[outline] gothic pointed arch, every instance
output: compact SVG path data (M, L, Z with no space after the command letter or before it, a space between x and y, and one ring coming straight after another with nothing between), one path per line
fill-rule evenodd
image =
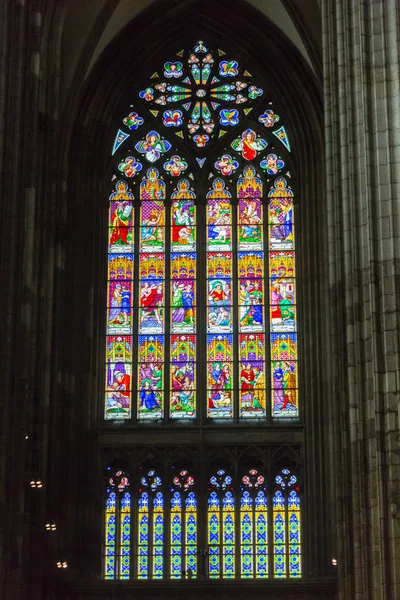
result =
M132 337L132 341L112 339L113 344L100 347L103 337L99 335L92 358L100 373L107 365L106 390L102 408L98 402L101 384L93 384L91 416L100 426L99 442L121 438L135 456L149 446L158 447L154 471L164 459L163 485L167 485L173 468L195 474L198 523L198 551L206 550L200 521L206 519L207 477L207 447L228 447L233 459L221 457L221 470L231 471L237 495L243 475L238 458L251 443L264 454L265 475L269 480L270 459L278 439L267 427L282 427L282 435L295 438L297 446L304 444L302 392L282 397L280 383L293 369L293 337L275 348L269 334L289 333L270 330L270 240L278 240L287 225L269 212L269 202L290 203L294 197L311 205L313 178L307 179L316 145L303 149L310 138L310 125L300 102L301 120L291 114L290 105L300 78L296 73L291 81L283 67L279 78L276 66L264 65L246 39L238 49L231 41L242 25L234 18L231 29L221 26L221 40L216 41L217 19L228 5L223 1L218 8L205 2L206 12L202 34L193 36L189 25L177 45L178 23L185 18L184 12L164 15L165 34L157 45L149 38L147 59L140 59L134 44L140 39L129 26L98 64L108 65L103 82L85 102L85 121L93 149L92 156L82 157L92 176L103 182L103 198L110 201L112 224L96 213L97 227L114 235L113 242L132 241L133 259L111 265L132 285L110 287L104 302L116 326L132 327L132 332L108 332L108 337ZM265 297L260 310L248 301L239 302L240 270L246 287L246 276ZM203 52L192 52L200 41L212 52L214 62L203 88ZM273 414L274 398L279 408L298 404L299 409L292 423ZM264 382L241 388L248 361L253 375L263 373ZM170 544L171 497L165 495L165 543ZM249 214L258 221L262 239L245 234ZM196 304L180 305L183 284L195 293ZM222 225L206 221L217 208L225 219L225 233L214 229ZM214 271L207 271L206 265L213 252L227 255ZM275 58L284 44L275 31L268 49ZM188 224L177 223L174 202L189 212ZM157 282L151 299L141 306L142 282L151 287ZM240 578L240 535L237 529L234 572ZM222 369L232 387L219 390L214 383ZM221 282L233 303L218 306ZM197 72L188 61L192 53L200 60L200 83L196 83ZM289 390L300 390L307 382L305 365L301 376ZM299 302L298 323L306 312L302 290L297 290ZM104 421L104 403L110 399L115 413ZM159 35L161 20L155 15L152 24L155 38ZM93 305L93 314L101 321L100 296ZM96 254L96 282L100 285L101 258ZM89 223L85 232L93 234L100 249L100 236ZM192 577L181 563L173 573ZM219 236L220 249L213 250L211 234ZM285 261L286 279L292 278L292 263ZM118 289L133 302L124 301L122 315ZM280 56L281 64L290 64L287 48ZM95 138L89 122L100 117ZM189 96L169 103L167 94ZM300 209L291 204L299 221L305 223ZM252 452L242 454L250 471ZM166 560L164 574L171 578L171 562ZM242 331L238 331L241 317L254 319L244 323ZM193 260L198 277L185 277L193 268ZM238 335L246 342L241 356ZM92 203L93 186L87 196L88 206ZM301 170L295 157L303 152ZM204 564L200 560L195 566L199 575ZM209 359L208 348L215 352L216 360ZM221 82L212 82L222 68ZM309 319L303 319L306 339ZM273 564L268 564L269 577L273 577ZM193 241L185 229L194 229ZM221 315L214 316L214 301ZM216 90L232 84L235 89ZM228 100L210 94L231 96ZM144 331L149 321L153 331ZM109 156L99 150L108 147ZM137 565L131 573L137 579ZM178 373L180 385L172 378ZM125 43L125 52L116 51ZM157 417L141 419L144 414ZM251 27L257 40L256 26Z

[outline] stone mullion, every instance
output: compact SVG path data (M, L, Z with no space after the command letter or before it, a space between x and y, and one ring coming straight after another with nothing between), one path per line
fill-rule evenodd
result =
M346 314L343 326L344 337L342 347L339 338L331 348L335 357L343 352L343 363L336 357L336 373L349 376L349 389L344 388L337 426L338 466L343 462L343 471L338 470L337 489L344 484L343 496L338 493L339 543L343 545L338 557L341 598L371 598L378 600L397 596L398 586L395 564L398 560L399 527L390 512L390 497L399 479L398 469L389 458L399 449L395 434L397 420L394 382L399 373L398 352L394 336L395 325L399 325L394 277L398 252L394 238L398 229L398 208L390 205L389 198L398 199L399 145L399 68L397 23L400 10L394 1L384 2L344 0L323 6L325 24L324 33L326 72L326 95L328 198L328 217L332 221L329 229L331 253L330 284L338 303L330 315L340 324L340 286L345 282L344 298ZM354 537L346 549L343 544L346 522ZM340 149L335 138L336 114L340 115ZM350 565L348 574L343 572L341 561ZM349 435L341 432L349 419ZM347 470L350 479L341 482L340 478ZM336 56L340 63L334 69ZM346 344L351 354L345 355ZM344 274L339 266L344 263ZM350 465L345 463L350 455Z
M376 106L370 91L375 85L375 71L368 64L370 53L378 40L373 31L374 25L366 19L364 44L361 43L362 59L366 71L364 85L365 92L363 109L365 122L370 124L369 131L365 131L366 143L366 153L359 156L365 160L366 181L372 193L366 193L365 202L361 204L361 195L354 197L359 206L359 213L365 215L367 223L363 223L364 238L359 241L359 246L366 260L361 271L363 276L363 285L361 289L364 323L364 335L359 337L364 343L364 348L360 345L360 351L365 350L359 361L359 376L360 384L364 383L365 397L363 405L364 409L360 426L362 433L359 443L362 462L369 467L362 469L363 479L364 502L361 506L361 510L364 514L364 555L363 559L364 585L361 593L379 597L385 585L385 570L381 568L385 561L384 556L378 556L384 546L382 538L383 515L374 506L374 497L381 494L382 488L379 482L382 477L379 457L381 453L379 435L371 435L370 424L374 423L375 432L380 430L380 416L376 409L380 403L381 391L381 382L378 373L385 369L382 363L383 356L379 336L379 326L376 319L370 318L381 313L381 304L376 262L379 254L379 201L380 172L376 168L376 154L379 147L379 137L375 114ZM376 199L373 192L378 192ZM381 39L382 31L378 33Z
M354 133L351 120L352 112L351 101L359 83L358 74L352 61L350 44L341 48L338 64L339 96L338 100L339 126L341 137L340 160L340 170L341 174L340 193L342 201L343 261L343 270L345 317L345 325L348 337L346 341L358 339L357 327L353 324L358 284L354 279L358 274L357 267L355 263L357 257L354 253L352 234L356 236L356 216L352 208L352 199L355 192L354 188L356 173L356 167L351 145ZM348 440L351 463L351 502L353 506L360 506L362 501L362 484L360 478L358 449L359 429L358 430L360 404L357 400L349 412ZM357 378L356 359L357 348L355 344L347 344L346 352L347 360L346 370L348 385L348 393L350 397L357 398L359 382ZM349 527L352 531L355 563L362 564L363 540L361 536L361 516L359 510L352 513L353 520ZM349 7L339 3L337 16L339 29L343 27L342 32L348 31L350 25L348 11ZM354 579L362 578L362 571L356 570ZM356 588L362 588L362 580L356 582Z
M335 301L332 305L333 310L331 314L332 323L340 323L344 318L339 289L336 283L336 269L341 268L340 253L340 240L339 236L342 230L342 217L340 209L340 191L335 182L341 177L341 167L339 142L336 135L339 125L341 130L346 131L346 124L339 123L339 114L338 100L335 96L335 88L339 87L338 79L339 71L335 56L331 56L331 49L339 35L335 27L342 15L334 14L333 4L321 7L326 10L327 29L325 33L327 51L324 60L328 74L326 88L330 85L331 89L326 89L327 148L326 155L327 165L333 165L333 174L328 171L327 184L328 218L332 221L329 229L331 233L330 238L330 281L335 282L331 286ZM344 498L339 497L338 526L338 541L341 546L339 554L342 558L343 563L347 563L346 556L350 555L351 550L346 548L343 523L347 521L349 510ZM347 427L345 410L338 410L339 423L344 416L344 427L339 425L337 429L338 441L338 446L347 447L347 441L340 439L342 435L346 436ZM342 478L346 470L344 465L341 472L341 456L339 452L338 461L338 477L336 489L340 491L346 485ZM339 336L332 353L337 356L337 367L340 366L338 356L344 347ZM346 588L346 574L340 560L338 566ZM339 388L333 397L343 397L345 390ZM336 368L336 377L339 373L339 381L344 381L344 372L340 378L340 370ZM337 154L339 160L334 163ZM339 232L335 231L339 224ZM337 4L336 11L340 10Z
M382 334L380 355L384 358L385 377L382 382L385 401L381 407L381 421L380 426L382 449L388 456L396 456L399 450L398 430L399 426L398 399L398 386L400 369L399 358L399 348L395 331L400 329L399 308L399 286L396 290L396 265L398 274L400 253L399 235L400 229L400 212L398 200L400 196L400 122L399 101L400 97L399 72L399 48L400 36L397 28L400 15L400 10L397 3L397 20L392 16L396 14L396 4L390 1L383 7L382 29L387 35L383 51L383 58L387 73L385 95L382 111L388 117L385 124L386 132L385 148L379 148L380 152L390 150L390 165L387 169L387 187L382 181L382 191L379 198L379 213L383 243L378 247L381 251L379 277L382 293L382 321L381 328ZM398 502L400 483L399 465L392 461L387 461L383 466L382 481L384 482L386 513L379 516L386 525L381 535L388 540L388 553L382 557L386 568L386 577L393 582L394 596L400 595L400 576L398 572L398 565L400 561L400 531ZM390 207L389 211L383 209L385 205ZM384 539L380 542L384 548Z
M323 35L325 111L325 138L326 142L325 155L327 170L326 176L328 243L328 265L329 283L329 302L327 308L331 324L329 328L332 358L328 363L332 387L326 387L327 394L332 389L332 399L330 403L334 408L332 416L334 438L336 447L347 446L346 439L342 442L342 436L347 437L347 415L344 409L344 391L341 386L344 379L344 367L338 358L344 349L344 343L333 324L336 323L338 329L343 327L344 314L340 291L336 283L336 270L340 265L340 237L341 227L337 227L337 223L340 218L340 198L337 184L340 162L334 159L339 152L339 115L334 96L335 90L338 86L337 57L332 50L337 40L336 20L332 14L333 4L325 3L321 5L323 17ZM345 477L348 460L347 453L343 455L335 448L336 467L337 529L337 544L338 556L343 559L337 563L344 598L350 598L351 589L346 593L349 586L346 570L346 557L351 555L346 543L345 528L343 524L349 514L349 509L345 499L347 490Z
M38 110L37 95L32 97L32 73L31 62L32 50L35 45L34 34L29 18L30 10L21 2L4 2L5 44L5 62L2 77L4 86L3 105L8 114L3 129L6 152L2 164L3 196L7 218L3 220L6 230L2 238L7 242L4 254L5 261L4 288L9 294L7 311L9 328L5 338L5 345L11 358L10 366L2 362L6 375L9 367L11 389L3 388L3 396L9 404L2 412L11 420L6 427L12 440L6 441L7 450L1 454L8 457L8 468L11 463L14 475L21 483L18 489L11 491L10 486L2 485L11 492L4 497L6 510L1 513L7 515L8 506L13 506L14 518L5 522L3 531L10 544L0 544L8 548L9 554L2 562L9 574L13 562L13 575L1 578L4 583L4 596L12 598L22 595L22 577L28 577L28 565L22 562L23 548L29 544L31 534L34 540L41 539L43 522L40 516L43 506L43 494L37 497L34 505L28 507L26 491L32 500L31 491L25 490L26 481L35 469L35 475L43 477L38 464L38 444L34 419L35 385L39 378L34 376L34 358L37 354L37 310L38 306L34 259L34 249L37 243L37 230L30 221L30 217L35 215L34 205L36 174L31 175L34 179L28 180L31 169L31 137L35 135L36 115ZM30 571L35 574L29 585L33 599L39 593L41 569ZM34 515L31 528L24 530L28 512ZM28 127L21 115L28 115L34 127ZM15 335L15 327L20 327L20 336ZM25 442L25 434L29 434L29 443ZM36 555L34 551L25 555Z
M371 367L366 360L366 349L365 342L371 334L371 319L366 308L370 303L370 291L364 282L369 273L369 265L371 261L368 228L374 221L371 217L365 185L371 186L372 171L367 167L368 147L368 133L363 126L363 122L368 122L368 99L359 91L365 88L368 76L365 70L365 59L363 48L368 33L365 18L365 4L351 6L348 23L350 70L349 82L354 88L349 95L350 110L348 115L350 136L349 145L353 150L351 154L352 174L350 181L353 219L351 230L352 234L352 245L353 267L348 276L348 287L355 289L352 306L348 306L348 314L352 320L346 324L353 328L354 349L353 366L353 388L350 393L356 400L357 409L353 411L354 421L350 423L351 446L354 465L352 480L357 477L357 495L354 499L354 505L361 508L353 513L357 516L355 539L359 545L357 558L360 564L369 567L356 569L356 593L364 597L372 587L370 562L371 530L367 507L370 484L369 473L362 468L366 455L368 435L365 430L365 424L368 420L367 414L369 409L368 394L368 386L372 376ZM379 573L375 574L379 581Z

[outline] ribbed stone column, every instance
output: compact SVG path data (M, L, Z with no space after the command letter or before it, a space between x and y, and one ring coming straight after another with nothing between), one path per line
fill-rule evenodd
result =
M329 252L330 357L332 378L327 402L334 406L334 423L336 446L336 467L338 567L340 599L381 600L400 598L400 476L399 413L400 237L400 108L399 79L400 5L397 0L325 0L321 3L323 16L327 207Z

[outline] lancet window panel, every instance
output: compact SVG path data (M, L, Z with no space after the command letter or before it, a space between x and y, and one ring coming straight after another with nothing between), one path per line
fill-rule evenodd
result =
M108 481L104 507L104 579L109 580L137 579L142 580L171 580L205 578L212 580L223 579L293 579L302 577L301 512L301 496L297 476L288 469L282 469L270 483L259 470L251 469L239 480L235 480L225 469L220 469L210 478L206 494L197 488L195 477L183 468L178 474L165 481L152 469L141 477L135 492L131 491L129 477L122 471L116 471ZM203 549L200 544L203 538L207 543Z
M195 420L201 415L212 421L288 420L299 417L294 210L294 196L290 179L294 170L288 133L270 91L264 88L240 62L221 49L211 49L205 41L198 41L190 50L181 50L152 75L146 88L138 86L134 103L119 125L112 150L113 170L109 207L105 406L104 420L132 420L138 423ZM206 359L199 372L199 352L205 351Z

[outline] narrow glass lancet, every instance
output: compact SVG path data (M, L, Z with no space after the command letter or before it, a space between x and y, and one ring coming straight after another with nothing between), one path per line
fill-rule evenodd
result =
M121 499L120 514L120 579L130 579L130 566L131 556L130 558L131 550L130 546L131 528L131 495L129 492L125 492Z
M263 188L261 180L252 166L246 166L237 184L238 204L238 280L239 290L238 307L240 394L240 417L245 418L258 418L266 416L265 389L265 346L264 323L264 263L263 240L263 213L262 200Z
M123 471L115 471L108 481L107 489L105 515L105 563L104 567L105 575L105 579L130 579L131 553L131 495L129 489L129 479Z
M110 491L106 500L105 523L105 579L115 579L116 569L116 495L115 491Z
M223 578L227 579L235 577L235 515L234 511L235 507L232 491L232 478L226 474L224 470L220 470L210 479L210 483L213 489L210 494L208 500L208 525L209 575L210 579Z
M170 338L171 348L170 382L171 390L170 415L173 419L192 418L196 417L196 316L196 243L195 239L196 223L195 195L187 179L182 179L171 196L171 334Z
M267 524L268 522L266 490L264 477L254 469L242 478L241 508L240 512L241 518L241 574L242 578L266 578L268 575L268 534Z
M298 398L297 365L297 333L295 259L293 192L288 186L286 180L281 177L274 181L274 186L269 193L269 257L270 279L270 320L271 356L272 412L272 416L276 418L299 417Z
M138 559L137 570L139 579L162 579L164 571L164 560L163 556L164 548L164 507L163 494L161 490L162 481L155 471L151 470L146 475L141 478L138 496L138 525L137 529L138 541Z
M138 508L138 579L147 579L149 570L149 495L147 491L143 491L139 497Z
M210 493L208 501L208 531L209 577L213 579L220 577L220 550L221 528L220 510L221 502L218 494L215 490Z
M299 489L296 476L287 469L283 469L279 475L275 477L275 490L273 498L273 516L274 564L274 578L297 578L301 577L301 556L300 523L300 504Z
M164 501L162 492L158 491L153 500L153 579L162 579L164 571Z
M115 191L110 195L109 212L108 274L107 298L108 306L107 312L106 347L105 419L129 419L131 415L132 339L132 298L133 276L133 220L134 212L133 205L134 195L130 192L126 182L119 180L115 186Z
M187 471L183 470L174 478L173 482L171 502L171 578L175 579L188 578L189 579L197 577L197 499L193 489L194 483L194 479Z
M253 537L254 533L253 528L253 500L248 490L246 490L241 494L240 513L241 543L241 574L242 578L253 578Z
M165 184L156 168L149 168L140 186L141 212L139 268L139 304L138 327L139 335L138 344L139 348L138 383L138 407L137 416L139 420L150 420L159 419L163 416L164 408L164 360L165 330L165 309L164 305L165 291Z
M207 193L207 295L208 301L207 314L208 406L207 414L209 418L233 418L233 378L232 293L232 220L231 195L222 179L214 179L211 190Z

